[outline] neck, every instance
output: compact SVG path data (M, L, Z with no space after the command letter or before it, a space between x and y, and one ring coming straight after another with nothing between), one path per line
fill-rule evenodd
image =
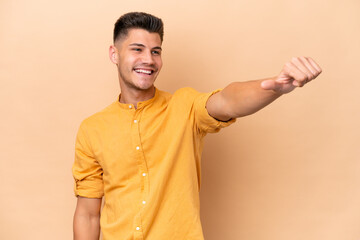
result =
M153 85L151 88L144 90L133 89L129 89L121 88L121 93L119 101L120 103L131 104L133 104L137 109L137 103L140 102L148 100L154 97L155 93L155 88Z

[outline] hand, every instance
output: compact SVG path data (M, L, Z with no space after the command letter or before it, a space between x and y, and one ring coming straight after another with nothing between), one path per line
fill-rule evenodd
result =
M283 68L279 75L270 80L266 80L261 83L261 87L266 90L272 90L278 93L283 94L288 93L292 91L297 87L303 87L307 83L316 78L322 71L318 64L314 60L309 57L293 57L291 61L286 63Z

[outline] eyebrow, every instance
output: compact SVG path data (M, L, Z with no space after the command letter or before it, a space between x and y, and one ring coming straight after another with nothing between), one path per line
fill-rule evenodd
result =
M129 46L136 46L141 47L145 47L145 45L138 43L131 43L133 44L129 44ZM158 49L162 50L163 49L159 46L157 46L151 49Z

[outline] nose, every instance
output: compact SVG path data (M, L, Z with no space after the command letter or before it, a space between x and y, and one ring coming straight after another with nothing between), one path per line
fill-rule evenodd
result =
M153 56L151 52L152 51L144 51L142 55L142 61L143 63L151 65L155 63L154 58L153 60Z

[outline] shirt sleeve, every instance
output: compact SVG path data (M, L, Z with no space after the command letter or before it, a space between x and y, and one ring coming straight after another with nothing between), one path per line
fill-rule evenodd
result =
M80 196L90 198L100 198L104 195L103 186L103 171L101 166L95 158L89 143L89 139L86 133L84 124L83 122L80 126L76 139L75 148L75 160L72 169L73 176L75 181L74 191L76 196Z
M206 104L209 97L218 92L222 90L223 89L218 89L214 91L209 93L201 93L195 98L194 102L195 120L197 128L201 131L205 133L214 133L220 131L220 129L226 127L230 125L236 121L236 118L230 119L231 120L225 122L223 121L218 120L209 115L209 114L206 108Z

